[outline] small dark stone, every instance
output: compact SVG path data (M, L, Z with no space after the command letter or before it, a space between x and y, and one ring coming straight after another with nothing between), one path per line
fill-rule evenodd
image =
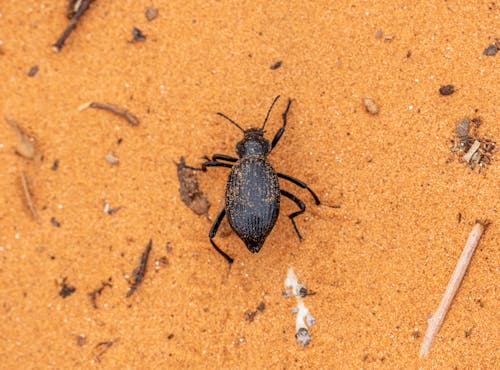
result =
M448 85L444 85L439 88L439 93L444 96L447 96L452 94L455 92L455 88L454 85L450 84Z
M57 158L56 161L55 159L51 168L54 172L55 171L58 169L59 165L59 161Z
M39 69L38 65L34 65L36 66L31 67L29 71L28 70L28 75L29 77L33 77L38 73Z
M82 346L86 344L87 340L86 336L84 334L80 334L82 335L77 336L77 344L78 346Z
M132 38L131 42L133 43L146 40L146 35L144 35L140 29L136 27L134 27L132 31Z
M158 9L153 7L148 7L145 12L145 15L148 21L152 21L153 20L158 16Z
M245 312L245 318L247 321L252 322L254 319L257 313L257 311L251 311L249 310Z
M58 229L61 225L59 221L54 217L52 217L50 221L51 223L54 227L58 227Z
M266 306L264 302L261 302L256 308L257 310L261 312L264 311L264 310Z
M496 44L492 44L483 50L483 54L487 56L495 56L497 53L499 49Z
M275 70L281 67L282 63L282 61L278 61L276 62L272 65L270 67L271 70Z

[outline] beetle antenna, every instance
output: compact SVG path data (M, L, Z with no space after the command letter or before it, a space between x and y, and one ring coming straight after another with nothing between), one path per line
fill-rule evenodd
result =
M269 117L271 111L273 107L277 101L280 97L279 95L275 97L267 113L261 129L263 131L266 124Z
M240 125L239 125L233 120L224 114L220 112L217 112L217 116L218 115L226 119L230 122L240 130L244 133L245 131L246 130L242 129Z

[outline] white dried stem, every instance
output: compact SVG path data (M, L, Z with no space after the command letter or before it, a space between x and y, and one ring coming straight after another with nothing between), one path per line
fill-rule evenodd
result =
M452 302L467 270L474 252L484 231L485 227L481 222L477 222L470 233L465 246L455 268L439 305L436 311L428 321L428 325L420 351L420 357L425 357L429 352L430 347L434 338L438 332L442 324Z

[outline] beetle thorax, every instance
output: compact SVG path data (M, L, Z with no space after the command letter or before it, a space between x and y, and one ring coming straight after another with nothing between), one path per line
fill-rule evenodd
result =
M259 128L252 128L245 131L243 140L237 143L236 148L236 153L240 158L244 157L253 156L265 156L270 150L270 142L263 137L263 130Z

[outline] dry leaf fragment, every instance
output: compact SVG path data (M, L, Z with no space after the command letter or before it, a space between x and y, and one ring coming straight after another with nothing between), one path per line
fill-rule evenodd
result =
M17 137L16 153L26 158L33 159L35 155L35 149L33 139L25 133L23 129L19 125L16 121L9 119L5 117L5 121L10 125L15 132Z

